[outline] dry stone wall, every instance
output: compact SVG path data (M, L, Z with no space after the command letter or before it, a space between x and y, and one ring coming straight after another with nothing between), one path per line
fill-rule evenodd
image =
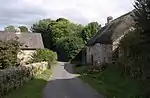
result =
M28 81L34 78L35 76L36 75L42 73L43 71L47 69L48 65L48 63L46 62L42 62L40 63L35 63L24 66L15 67L2 70L0 70L0 98L3 98L4 95L7 94L13 90L16 89L21 86Z

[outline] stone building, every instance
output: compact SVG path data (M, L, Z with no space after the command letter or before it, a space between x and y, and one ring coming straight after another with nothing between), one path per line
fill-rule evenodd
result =
M132 11L118 18L113 20L108 23L95 34L88 42L85 47L82 51L82 63L86 64L87 65L94 65L99 66L103 63L111 63L113 58L113 56L112 58L114 52L118 52L118 46L119 42L125 34L132 30L134 30L133 25L134 27L135 21L133 19L132 14L133 16L133 12Z
M18 32L14 33L16 32L10 32L0 31L0 40L5 41L13 39L16 40L22 44L21 47L20 45L21 50L18 54L18 58L22 61L20 62L25 62L29 60L30 59L32 54L36 52L36 49L43 48L44 48L44 47L41 35L40 33L32 33L24 32L22 33Z

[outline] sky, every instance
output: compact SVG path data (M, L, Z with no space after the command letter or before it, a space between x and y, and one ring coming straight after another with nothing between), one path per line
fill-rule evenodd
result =
M22 25L29 27L34 23L36 23L38 20L46 18L56 19L62 17L68 19L72 22L85 25L90 22L96 21L102 25L106 23L106 19L108 16L112 16L114 19L132 10L133 8L134 0L0 0L0 30L3 30L3 28L9 25L19 26Z

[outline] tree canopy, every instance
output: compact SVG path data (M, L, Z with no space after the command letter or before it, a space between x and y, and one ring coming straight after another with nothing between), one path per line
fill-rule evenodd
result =
M135 26L138 31L140 31L141 36L142 34L141 39L144 41L140 44L147 44L147 47L150 41L149 37L150 39L150 26L149 28L150 24L150 0L135 0L135 4L134 7L135 7L134 14L135 12L134 18L136 22L136 26Z
M80 25L75 24L66 19L62 18L60 18L56 20L46 19L41 20L34 24L33 25L31 28L32 31L34 32L38 32L42 34L43 39L45 47L50 49L54 49L55 47L56 42L61 38L68 36L75 35L79 35L76 33L78 33L82 30L82 26Z
M6 27L5 26L4 31L9 32L16 32L17 31L14 26L10 26L12 25Z
M138 29L139 27L143 30L145 31L143 32L150 32L150 27L149 29L150 23L150 0L135 0L135 5L134 6L136 10L135 11L135 17L134 17L137 23Z
M28 32L28 28L25 26L19 26L21 27L17 27L19 28L21 32Z
M54 22L50 19L42 19L44 20L40 20L36 23L32 25L31 30L33 32L37 33L41 33L43 39L44 45L46 48L51 49L52 49L53 45L52 41L51 26L53 23Z
M100 25L96 22L92 22L90 23L86 26L84 28L82 31L80 36L82 37L85 42L86 42L96 33L97 33L100 27Z
M67 61L73 59L81 50L84 46L84 44L82 38L71 36L72 37L67 37L61 38L61 39L57 41L56 46L57 52L59 56L59 59L65 61Z

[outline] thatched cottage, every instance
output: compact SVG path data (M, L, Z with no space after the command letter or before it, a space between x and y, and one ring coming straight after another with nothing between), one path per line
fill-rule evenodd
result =
M22 51L18 53L18 58L23 62L24 62L30 59L32 54L37 50L35 49L43 48L44 48L44 47L41 35L40 33L25 33L15 32L17 33L13 32L8 32L0 31L0 40L5 41L13 39L17 39L22 45L20 46L21 50Z
M134 29L133 27L135 23L132 17L133 13L134 12L130 12L116 19L111 21L104 26L104 27L99 30L97 34L96 34L90 39L85 47L82 51L82 62L88 65L94 65L98 66L102 64L103 63L111 63L112 61L112 56L113 52L116 52L117 50L118 45L120 40L125 34Z

